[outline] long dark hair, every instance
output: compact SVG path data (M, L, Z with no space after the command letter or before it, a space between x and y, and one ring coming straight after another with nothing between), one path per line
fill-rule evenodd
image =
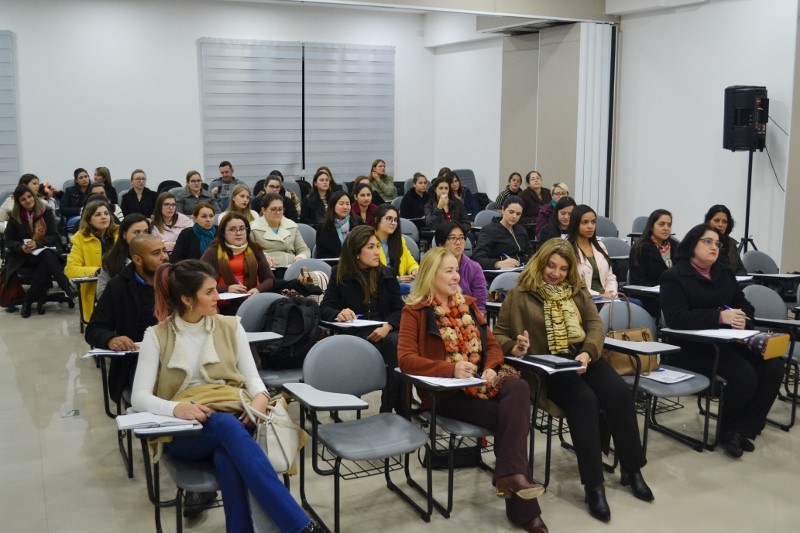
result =
M368 303L371 296L377 296L378 281L381 271L381 266L365 270L360 267L357 257L361 251L367 244L371 237L377 238L374 230L371 226L361 225L350 231L347 237L344 241L339 263L337 267L336 282L341 285L346 279L356 279L361 287L364 297L364 303Z
M217 274L209 264L193 259L185 259L174 264L164 263L158 267L154 276L154 315L161 322L165 321L170 315L176 312L181 316L187 309L181 298L184 295L194 301L197 293L208 278L217 280Z
M118 238L110 250L103 256L102 263L102 268L106 270L112 278L115 277L122 271L130 257L130 250L129 245L125 238L125 234L135 223L146 222L147 226L147 233L152 232L152 226L150 220L138 213L132 213L125 217L119 227Z
M164 191L158 195L156 200L152 218L152 225L163 233L165 221L162 212L163 208L163 203L168 199L172 199L177 201L175 195L168 191ZM176 207L173 213L172 224L176 224L178 219L178 211Z
M670 211L663 209L655 209L649 216L642 233L633 246L631 250L631 256L633 264L638 266L640 263L642 246L651 240L653 233L653 226L661 216L669 216L672 220L672 215ZM671 237L668 237L668 241L673 245L678 245L677 241Z
M710 223L711 219L718 213L723 213L727 216L728 222L727 228L724 236L726 237L730 235L734 227L735 223L730 211L725 205L721 204L716 204L709 209L705 215L704 220L706 224Z
M722 243L725 236L715 228L707 224L698 224L689 230L684 238L678 246L675 261L680 262L687 262L692 258L698 242L706 231L712 231L718 235Z
M334 222L336 218L335 207L339 200L343 197L350 197L343 191L335 191L329 195L327 209L320 228L332 228L336 226ZM351 223L351 228L357 224L361 224L364 222L352 210L352 202L351 204L351 211L349 215Z
M316 172L313 177L312 182L312 187L311 194L316 197L321 201L323 201L316 186L317 179L321 175L326 175L330 179L330 183L327 195L328 201L329 203L335 186L335 182L331 174L327 169L327 167L320 167Z
M571 215L570 222L568 229L568 240L573 246L576 256L580 258L584 254L579 248L577 243L581 219L584 214L591 213L597 217L596 213L589 205L581 204L575 207ZM593 248L598 251L606 260L610 265L611 261L608 255L600 245L595 232L590 239L588 239Z
M13 206L11 216L16 222L21 223L22 221L20 213L22 209L19 201L26 192L31 194L34 199L34 216L41 216L46 209L45 205L39 200L37 195L29 189L27 182L26 184L21 184L16 187L13 193Z
M575 200L571 196L566 196L561 198L556 204L554 210L554 215L552 219L548 222L549 227L553 228L556 232L561 233L561 229L559 225L558 213L565 208L571 206L575 207L577 204Z
M391 264L396 271L399 266L403 251L402 247L404 238L400 226L399 217L399 213L397 209L388 202L379 206L375 214L373 225L377 235L377 230L381 221L388 213L393 211L398 218L398 222L394 232L387 237L387 242L389 254L387 263Z
M438 201L438 197L436 191L436 189L440 183L444 182L448 184L448 195L450 202L453 198L453 191L451 187L450 188L450 183L445 176L439 176L433 180L428 190L429 191L427 203L431 205L437 205Z

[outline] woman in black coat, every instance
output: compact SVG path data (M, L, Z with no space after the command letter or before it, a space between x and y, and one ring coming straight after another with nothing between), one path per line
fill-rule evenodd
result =
M197 204L194 209L192 217L194 225L181 231L170 256L170 262L175 263L183 259L200 259L216 236L217 228L214 224L215 212L211 204L203 202Z
M678 246L678 241L671 237L672 225L672 216L669 211L662 209L657 209L650 214L642 234L632 247L629 256L629 277L631 285L654 286L659 285L662 273L672 266ZM649 297L643 296L643 306L652 316L658 316L660 312L657 296Z
M24 319L30 317L32 304L37 303L37 313L41 315L45 313L44 305L47 298L47 294L53 279L71 298L77 295L64 273L60 256L61 252L61 244L54 213L35 197L28 186L22 185L16 188L13 194L14 206L5 231L6 246L9 250L6 268L6 283L22 266L36 269L22 305L21 315Z
M425 206L426 228L434 230L441 224L446 221L452 221L458 223L462 228L466 234L471 228L471 222L465 208L463 203L459 200L453 197L448 181L445 177L437 177L432 183L429 193L428 203Z
M667 326L676 329L715 329L720 328L747 329L755 309L746 299L729 266L718 261L724 237L719 231L702 223L691 229L678 247L677 263L662 275L660 281L660 296L661 306ZM768 413L776 397L783 376L785 363L780 359L765 360L740 343L721 343L717 374L727 381L721 420L721 446L733 458L741 457L743 451L754 451L753 441L765 426ZM681 352L670 356L670 362L682 367L710 377L714 361L714 350L708 343L680 341Z
M380 253L381 245L372 227L363 225L354 229L346 239L339 264L332 270L329 284L320 307L321 320L345 322L359 318L386 322L382 325L359 335L377 346L387 365L387 384L382 395L380 412L389 412L393 409L400 414L407 411L402 388L394 375L394 370L397 366L397 342L401 313L404 306L398 281L393 271L380 263Z
M322 223L318 226L316 236L316 258L335 258L340 256L345 239L350 232L356 227L365 223L357 214L351 212L351 205L349 197L342 191L337 191L331 194L329 204Z
M483 227L478 237L478 242L473 254L472 259L480 264L484 270L493 269L514 268L526 264L530 250L530 247L526 230L519 223L523 213L524 207L522 200L517 196L509 196L502 207L502 218Z

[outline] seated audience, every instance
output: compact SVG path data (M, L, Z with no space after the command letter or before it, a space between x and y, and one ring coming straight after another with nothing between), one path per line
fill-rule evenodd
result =
M384 160L380 159L376 159L372 164L369 176L372 188L382 197L385 202L391 202L397 195L397 190L394 184L394 178L386 172L386 165Z
M368 176L358 176L354 180L350 189L351 191L355 191L356 187L363 182L369 186L372 196L371 203L377 206L387 202L381 196L372 186L372 182Z
M301 221L307 224L314 225L321 223L325 215L329 205L329 198L331 195L331 189L332 179L330 175L327 171L320 169L315 174L312 183L312 189L308 196L303 198L301 213Z
M526 231L519 223L524 208L522 200L516 196L511 196L506 199L501 212L502 216L500 220L494 220L482 228L479 234L477 244L472 257L484 270L514 268L525 264L531 251Z
M401 202L400 211L401 218L412 219L420 219L425 217L425 206L428 199L428 195L427 191L428 181L425 175L417 171L412 178L413 187L406 191Z
M119 202L117 192L113 185L111 175L109 169L106 167L96 167L94 174L94 183L104 185L106 195L112 205L117 206Z
M188 216L192 216L196 205L203 203L210 205L215 213L220 211L217 201L210 192L203 188L203 181L199 172L191 169L186 176L186 186L179 191L175 193L177 208L177 212Z
M119 227L118 233L119 237L110 250L102 257L102 267L97 282L96 299L99 300L105 289L109 281L115 277L131 262L130 251L130 243L138 234L147 234L151 233L151 222L142 215L135 213L124 218Z
M175 195L169 192L163 192L158 195L152 219L152 233L161 239L167 249L168 252L172 252L176 244L178 237L183 230L192 227L193 223L191 219L182 213L177 212L177 203Z
M161 265L155 275L155 310L159 325L148 328L141 344L132 397L133 408L140 411L199 421L204 425L200 436L174 437L167 444L160 444L153 460L158 461L162 452L182 460L213 459L224 502L226 528L228 532L254 531L248 496L248 492L280 531L316 532L322 529L310 521L275 472L266 455L249 433L247 419L240 408L231 407L239 402L239 389L246 388L253 409L265 413L270 398L256 368L244 330L235 318L217 316L216 275L207 264L188 259L175 265ZM175 346L173 354L166 351ZM207 364L217 360L220 364ZM215 403L209 401L213 394Z
M24 318L30 318L32 305L36 303L38 315L46 314L44 306L53 280L57 282L59 287L72 298L77 295L64 274L61 258L61 242L54 214L30 189L28 185L18 185L13 194L13 206L5 234L5 245L8 251L4 268L6 283L23 267L32 269L34 273L21 306L20 315Z
M112 247L117 237L118 227L111 216L111 204L103 198L92 200L83 208L78 230L71 238L72 246L69 253L64 271L68 278L77 278L98 276L102 267L102 258ZM89 322L94 308L96 288L96 282L86 282L81 284L80 289L84 322Z
M211 189L210 192L218 201L221 210L226 210L230 201L232 193L232 189L237 185L244 184L234 176L234 170L232 164L228 161L223 161L218 165L220 176L212 181L210 184Z
M660 302L666 325L675 329L715 329L719 328L752 329L750 322L754 314L754 309L741 290L729 265L719 259L726 235L713 226L702 224L692 228L678 246L675 265L662 274L660 281ZM675 341L681 348L680 353L670 355L669 363L710 377L715 366L718 375L726 380L720 430L721 446L730 457L739 458L746 451L754 451L753 441L764 429L769 411L777 395L784 373L785 361L780 358L765 360L741 343L719 343L719 359L715 362L715 351L710 344L685 341Z
M251 209L250 202L251 195L249 187L244 184L239 184L234 186L231 191L230 198L227 208L220 217L226 214L234 213L238 213L245 217L250 224L259 217L258 212Z
M352 211L368 224L374 226L375 216L378 206L373 203L373 198L370 185L362 182L354 186L352 196L351 203Z
M612 270L610 258L604 245L596 238L596 213L591 207L581 204L574 208L571 217L568 233L568 241L572 244L578 261L577 268L592 296L612 297L616 296L618 287L616 277Z
M474 221L475 216L480 210L480 206L469 188L463 186L458 175L447 167L443 167L439 172L439 176L444 176L450 186L452 197L462 202L470 220Z
M334 258L340 256L343 244L349 232L357 226L364 224L363 220L352 212L349 197L342 191L333 192L323 222L318 226L316 236L316 256L320 258Z
M507 187L499 193L495 201L495 209L500 210L508 197L513 195L518 196L522 191L521 185L522 183L522 176L517 172L513 172L509 175Z
M94 182L90 186L87 194L84 198L84 205L90 201L99 197L103 198L110 202L110 201L106 194L106 188L103 184ZM112 209L111 216L118 225L124 216L120 206L112 204Z
M645 462L633 400L629 387L607 362L600 358L605 329L594 302L586 291L577 269L577 259L571 244L559 239L551 239L543 244L521 274L516 287L509 292L500 310L494 333L505 355L521 357L527 354L551 354L579 361L583 367L576 372L561 372L546 376L547 400L552 401L565 412L578 461L579 472L590 514L599 520L609 521L611 513L605 496L601 449L600 412L602 408L621 467L621 485L630 485L635 497L650 502L655 498L640 473Z
M68 229L73 228L78 223L85 196L88 194L88 188L90 181L90 177L87 171L81 167L74 170L74 184L66 188L62 195L60 203L60 209L61 215L67 219L67 225ZM0 214L2 209L0 207Z
M262 191L255 191L255 196L251 201L251 208L255 211L260 212L262 208L262 202L264 195L269 193L278 194L282 199L284 211L283 216L295 222L299 222L298 210L300 202L296 195L290 191L286 191L282 185L282 178L278 175L272 174L265 179Z
M481 266L464 253L467 240L462 227L454 222L450 221L442 224L436 229L435 240L437 245L445 248L454 254L458 262L459 282L462 294L475 297L475 304L481 312L486 313L487 287L486 280Z
M175 263L183 259L199 259L209 246L216 236L217 227L214 223L215 219L215 213L214 209L210 204L204 203L198 203L195 206L192 218L194 225L181 231L170 256L170 262Z
M658 209L650 213L642 234L636 241L631 249L629 257L629 279L631 285L655 286L659 285L662 273L673 266L673 258L678 246L678 241L671 237L672 225L672 215L668 210ZM658 296L646 297L642 297L643 307L654 317L660 317L660 308L658 304Z
M522 219L522 224L528 224L535 223L538 217L541 208L549 204L552 198L550 190L542 186L542 176L538 171L532 170L526 176L528 187L520 192L519 196L524 203L524 209Z
M262 199L262 215L251 224L251 230L254 241L263 249L272 268L285 268L299 260L311 257L311 251L304 241L296 223L284 216L284 201L287 197L274 193L267 193Z
M39 197L38 193L39 189L39 180L37 176L33 174L24 174L19 178L17 186L25 186L30 190L36 200L46 208L49 207L47 201ZM12 193L0 206L0 233L4 233L7 223L11 217L14 207L15 201ZM55 216L55 210L51 209Z
M415 278L419 265L408 248L404 237L399 226L400 222L398 210L390 204L383 204L377 208L373 225L377 237L381 245L380 254L380 260L382 265L390 267L398 277L401 284L401 292L406 295L410 289L409 285Z
M530 390L528 384L516 375L507 375L502 369L503 353L472 297L460 294L458 261L450 251L439 247L428 252L423 259L418 279L402 312L398 356L400 368L407 374L440 377L468 378L480 376L487 381L485 386L438 394L437 414L479 425L496 432L494 450L496 458L494 481L497 496L506 499L506 513L511 522L527 531L547 532L537 499L544 491L544 486L529 481L528 438L530 423ZM424 408L431 408L428 393L420 393ZM445 341L454 338L461 342Z
M425 205L426 227L433 230L445 221L454 221L460 224L465 231L469 231L471 227L471 222L461 201L453 198L451 193L449 184L445 177L437 177L432 183L427 204Z
M359 335L376 345L387 365L387 385L382 394L380 412L390 412L394 409L399 414L408 414L408 407L405 403L402 386L393 373L397 365L397 338L403 304L399 285L394 272L380 264L380 244L372 227L364 225L354 228L344 243L340 261L332 270L329 283L320 307L321 320L330 321L350 321L359 318L386 322L381 326Z
M537 240L541 243L553 238L561 238L566 240L568 236L569 225L572 212L577 204L574 199L568 196L564 196L556 203L555 210L555 215L548 224L542 227L537 225Z
M272 170L268 178L272 176L276 176L280 179L281 187L279 193L284 196L290 199L295 209L296 215L292 217L292 213L291 209L287 209L284 214L286 216L290 218L296 222L300 222L301 208L302 203L300 198L292 191L283 186L285 179L282 173L278 170ZM265 192L274 192L276 191L268 190Z
M124 214L139 213L150 219L156 208L156 202L158 195L156 192L146 187L146 183L147 179L144 171L140 169L135 169L131 175L131 188L122 195L121 207Z
M747 274L738 252L738 242L730 236L734 226L734 220L729 209L724 205L718 204L711 207L705 215L705 223L713 227L722 233L724 237L722 241L723 245L719 258L720 262L728 264L735 275L743 275Z
M565 197L568 197L570 193L568 186L561 182L553 184L551 191L551 200L546 204L541 206L535 221L535 225L537 236L540 234L542 228L548 225L552 220L556 218L556 205L559 200Z

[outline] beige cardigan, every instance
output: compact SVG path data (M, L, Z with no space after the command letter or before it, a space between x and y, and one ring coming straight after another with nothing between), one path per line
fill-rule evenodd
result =
M285 217L282 218L276 235L270 227L264 217L259 217L251 223L252 234L256 243L263 248L266 254L274 260L276 267L286 267L301 259L309 258L312 253L304 241L295 222Z

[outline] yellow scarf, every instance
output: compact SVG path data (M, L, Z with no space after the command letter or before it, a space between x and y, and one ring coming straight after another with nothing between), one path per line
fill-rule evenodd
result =
M581 324L581 318L572 299L571 288L564 285L557 285L543 284L536 293L542 298L546 333L549 351L553 354L569 354L569 345L581 342L585 339L585 333Z

